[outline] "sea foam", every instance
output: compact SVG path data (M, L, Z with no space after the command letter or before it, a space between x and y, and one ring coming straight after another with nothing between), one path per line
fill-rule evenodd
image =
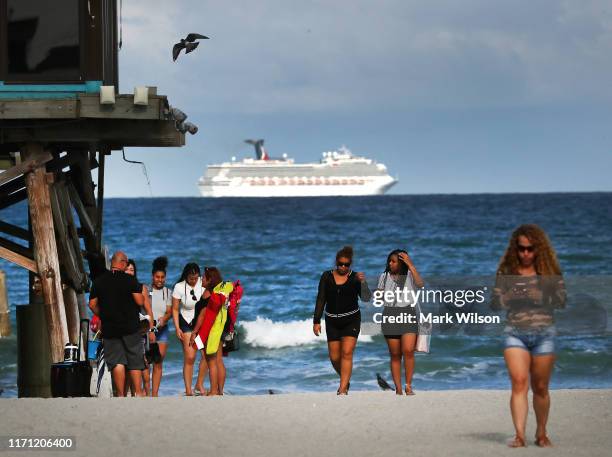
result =
M310 345L326 343L325 332L325 322L322 320L322 331L319 337L315 336L312 330L313 323L311 319L276 322L270 319L258 316L254 321L243 321L239 324L245 334L243 342L252 347L258 347L272 349ZM366 335L359 338L359 342L371 342L372 338Z

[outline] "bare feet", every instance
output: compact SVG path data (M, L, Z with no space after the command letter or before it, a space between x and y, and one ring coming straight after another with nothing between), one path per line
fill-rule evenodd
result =
M203 388L197 388L198 393L199 391L200 396L206 396L208 393L207 389Z
M535 443L536 446L543 447L553 447L552 443L546 434L540 436L536 436Z
M415 393L412 388L412 387L407 385L405 389L405 393L410 396L415 395Z
M396 388L396 395L400 395L401 396L403 395L403 391L401 390L401 386L400 388Z
M515 448L523 447L527 447L525 440L523 437L515 436L516 437L512 440L508 442L508 447Z

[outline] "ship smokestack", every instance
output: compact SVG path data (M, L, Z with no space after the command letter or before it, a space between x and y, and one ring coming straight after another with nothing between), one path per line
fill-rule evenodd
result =
M269 157L267 153L264 148L264 141L263 139L255 140L247 139L249 140L245 140L245 143L253 145L255 147L256 157L259 160L269 160Z

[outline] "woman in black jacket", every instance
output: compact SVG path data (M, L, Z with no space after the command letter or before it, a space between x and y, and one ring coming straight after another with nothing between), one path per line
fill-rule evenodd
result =
M370 301L371 295L364 274L354 272L350 269L353 257L353 250L351 246L346 246L336 253L336 266L334 270L326 271L321 275L313 321L313 332L317 337L321 332L321 318L325 310L326 333L328 344L329 356L333 367L340 377L340 384L337 394L342 395L348 394L352 369L353 354L360 331L361 315L358 302L359 297L365 301Z

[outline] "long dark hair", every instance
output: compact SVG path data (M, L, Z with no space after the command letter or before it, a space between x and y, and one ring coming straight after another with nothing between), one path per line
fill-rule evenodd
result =
M187 277L191 274L194 274L201 275L201 273L200 268L198 264L193 262L190 262L185 265L183 269L182 273L178 281L179 283L183 281L186 281Z
M134 269L134 277L138 282L137 273L137 269L135 261L132 259L128 259L127 263L128 267L130 265L132 265Z
M400 279L402 289L405 285L408 274L408 268L406 264L399 258L399 254L403 253L407 253L407 251L402 249L394 249L388 254L384 271L385 275L390 274L389 263L393 255L397 256L398 258L399 269L398 274Z
M164 272L162 273L166 274L167 264L168 266L168 261L167 257L163 256L162 256L155 258L152 263L152 274L154 274L159 271Z

